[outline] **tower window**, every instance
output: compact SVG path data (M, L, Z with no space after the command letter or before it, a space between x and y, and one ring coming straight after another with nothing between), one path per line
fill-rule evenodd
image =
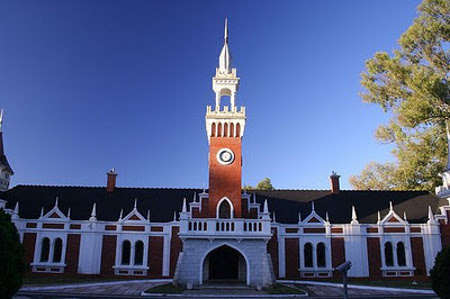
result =
M325 247L324 243L319 243L317 246L316 250L317 254L317 267L326 267L325 249Z
M398 242L397 245L397 258L398 266L406 266L406 260L405 251L405 247L403 242Z
M144 245L142 241L137 241L135 245L135 257L134 264L137 265L142 265L143 263Z
M221 204L220 203L219 212L219 218L222 218L227 219L231 218L231 209L230 205L227 200L223 200Z

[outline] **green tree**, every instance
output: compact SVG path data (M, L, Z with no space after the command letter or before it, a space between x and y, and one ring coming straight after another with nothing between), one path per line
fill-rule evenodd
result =
M243 189L248 190L246 191L257 190L275 190L275 189L272 184L270 178L265 178L262 180L254 187L250 185L244 185Z
M3 209L0 209L0 298L11 298L13 294L17 292L22 284L22 278L25 271L25 265L23 261L23 256L24 252L16 227L11 221L11 217L5 213Z
M366 62L366 70L362 74L361 84L366 90L360 95L365 102L378 105L391 116L389 123L378 128L375 135L376 139L382 143L391 143L395 145L393 152L394 162L385 164L371 163L359 175L351 177L350 182L354 188L369 189L404 189L431 190L441 182L437 174L445 168L447 153L446 126L450 118L450 4L449 0L424 0L418 7L419 16L399 39L400 48L394 51L392 56L385 52L379 52Z
M450 247L446 247L436 256L435 263L433 267L430 272L432 281L432 288L439 297L443 299L450 299Z

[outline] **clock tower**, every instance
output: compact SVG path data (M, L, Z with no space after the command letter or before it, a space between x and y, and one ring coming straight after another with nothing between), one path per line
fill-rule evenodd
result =
M224 45L219 56L219 66L212 81L212 86L215 93L215 107L207 106L206 119L206 127L210 149L209 150L209 186L208 217L215 218L242 218L241 202L242 170L242 163L241 144L246 122L245 107L236 107L236 96L239 86L239 78L236 73L236 68L231 68L231 57L228 42L228 32L227 19L225 23Z

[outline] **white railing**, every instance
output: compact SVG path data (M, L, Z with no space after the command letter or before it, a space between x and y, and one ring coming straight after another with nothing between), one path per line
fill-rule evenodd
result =
M235 219L195 218L188 219L180 219L180 235L199 236L197 237L206 236L264 236L262 235L268 236L271 234L270 225L270 219Z

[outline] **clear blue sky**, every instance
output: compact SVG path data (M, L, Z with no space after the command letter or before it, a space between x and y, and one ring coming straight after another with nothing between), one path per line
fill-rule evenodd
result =
M118 186L159 187L202 187L208 182L207 143L204 121L206 106L215 103L211 83L223 41L224 17L229 17L231 50L241 81L237 104L246 106L248 118L243 144L243 183L253 185L265 177L271 177L274 187L293 189L329 189L329 175L333 169L342 175L342 187L349 190L348 176L359 173L369 161L385 162L392 159L389 146L378 144L373 138L376 127L388 119L380 108L363 103L358 94L362 89L359 82L365 61L377 51L391 51L397 47L397 40L417 15L416 8L420 1L315 1L19 1L0 1L0 107L5 108L4 138L7 155L15 173L11 184L87 185L104 186L107 172L113 166L118 171Z

